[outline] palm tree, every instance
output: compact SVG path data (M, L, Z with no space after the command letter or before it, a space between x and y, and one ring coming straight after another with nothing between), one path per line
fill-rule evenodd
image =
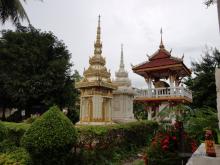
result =
M8 20L10 19L14 25L20 23L20 20L27 20L30 25L30 22L26 12L21 3L20 0L0 0L0 22L3 24ZM25 0L24 0L25 2L27 1Z

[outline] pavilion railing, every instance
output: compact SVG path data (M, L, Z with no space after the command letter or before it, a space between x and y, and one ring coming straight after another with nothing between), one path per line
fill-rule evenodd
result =
M136 92L137 93L136 97L143 97L152 98L169 97L178 97L183 96L181 97L186 97L192 100L192 93L189 89L182 87L170 87L166 88L159 88L143 89L137 89Z

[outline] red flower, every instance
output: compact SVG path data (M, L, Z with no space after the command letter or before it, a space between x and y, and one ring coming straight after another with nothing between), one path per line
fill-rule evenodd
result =
M175 142L177 140L176 136L173 136L172 138Z
M168 146L167 145L163 145L162 148L165 152L166 151L168 150Z
M166 140L163 140L162 144L163 142L163 145L168 145L169 144L169 140L168 139L164 139Z

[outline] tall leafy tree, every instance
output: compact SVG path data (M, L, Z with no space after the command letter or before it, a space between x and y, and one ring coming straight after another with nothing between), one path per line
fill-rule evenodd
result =
M197 62L192 62L192 65L195 76L194 78L190 78L184 83L189 86L193 93L193 101L192 106L193 108L197 108L205 106L211 107L215 109L216 109L216 94L215 75L215 68L220 66L220 54L219 50L215 49L207 49L202 57L201 61Z
M0 21L4 24L6 21L10 19L14 24L20 23L20 20L24 20L24 19L28 21L28 23L30 23L29 19L25 10L22 5L21 1L19 0L0 0ZM25 2L27 1L25 0L24 0Z
M74 72L71 77L72 82L73 82L74 87L74 91L70 94L73 96L67 98L69 98L69 99L73 98L75 99L70 102L73 103L69 106L67 116L73 123L75 123L79 121L80 101L80 92L79 90L75 88L75 83L81 80L82 78L78 71L76 70L74 70ZM72 88L73 88L72 84L71 87Z
M70 60L70 54L63 42L59 40L50 32L42 32L32 27L20 27L15 31L8 30L2 32L2 37L0 41L0 79L1 89L0 98L5 98L2 99L4 107L13 107L26 110L26 114L30 114L32 111L48 109L49 106L56 104L62 108L71 106L76 96L73 94L75 90L70 70L71 65Z

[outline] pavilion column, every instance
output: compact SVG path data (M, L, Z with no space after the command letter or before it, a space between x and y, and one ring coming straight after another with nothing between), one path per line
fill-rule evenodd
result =
M146 80L148 87L148 95L151 96L152 96L152 81L151 77L148 77Z
M152 107L149 107L148 112L148 120L152 120Z
M170 86L171 90L170 88L170 93L172 96L174 92L173 87L174 89L174 76L172 75L171 74L169 78L170 82Z
M80 121L84 120L83 119L83 107L84 103L83 105L83 99L85 98L81 97L80 102Z

